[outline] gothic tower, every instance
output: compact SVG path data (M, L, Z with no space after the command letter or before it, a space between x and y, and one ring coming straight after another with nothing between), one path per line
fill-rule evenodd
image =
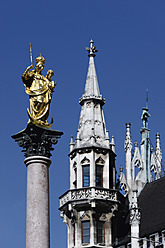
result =
M86 48L89 58L89 64L84 94L80 99L81 111L76 140L74 142L71 136L70 149L70 189L60 197L60 207L61 215L68 228L68 248L77 247L112 247L112 217L118 205L118 194L116 188L115 149L114 138L113 136L110 143L108 131L106 129L103 111L104 99L100 93L97 78L94 61L95 54L97 50L94 45L93 40L90 40L90 48Z

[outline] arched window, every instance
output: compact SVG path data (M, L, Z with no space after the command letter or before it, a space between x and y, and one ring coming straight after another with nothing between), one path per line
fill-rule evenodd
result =
M103 187L103 166L101 165L96 164L96 187Z
M81 222L82 228L82 244L86 244L90 243L90 222L88 219L87 221L83 221Z
M97 243L100 244L105 244L105 222L102 221L98 221L97 224Z
M103 187L103 167L105 162L100 156L96 161L96 187Z
M85 157L81 162L82 166L82 187L89 187L90 185L90 160Z
M83 187L87 187L90 186L90 165L83 165L82 167L83 173L82 177L83 175Z

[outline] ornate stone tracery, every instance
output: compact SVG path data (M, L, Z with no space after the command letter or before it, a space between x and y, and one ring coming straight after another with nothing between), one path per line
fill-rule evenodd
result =
M105 163L106 162L102 159L101 155L96 161L96 164L99 164L104 165Z
M85 156L83 160L82 159L81 164L89 164L90 162L90 160Z

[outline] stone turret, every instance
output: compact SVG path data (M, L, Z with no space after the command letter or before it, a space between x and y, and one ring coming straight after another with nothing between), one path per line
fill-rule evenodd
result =
M97 50L94 45L93 39L92 41L91 39L89 48L87 48L89 59L89 64L84 94L82 96L79 101L81 109L79 124L77 132L77 136L75 142L71 137L70 150L70 190L60 197L60 208L61 214L68 226L68 248L77 247L103 247L112 247L112 223L111 219L113 215L114 210L117 209L118 201L118 193L116 188L115 149L114 136L110 143L108 131L107 131L102 107L104 106L105 101L100 92L96 72L94 61L95 54Z

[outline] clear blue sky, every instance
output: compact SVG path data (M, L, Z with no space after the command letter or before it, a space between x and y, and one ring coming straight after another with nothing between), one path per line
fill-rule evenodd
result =
M26 111L28 104L28 97L25 93L21 79L21 75L26 67L30 65L29 50L29 42L32 42L33 55L35 59L41 52L46 59L45 74L51 67L55 72L55 79L57 83L52 102L50 116L54 118L53 128L64 132L64 135L56 146L52 159L52 165L50 169L50 196L51 218L51 248L60 247L67 247L66 225L62 223L58 209L59 204L58 197L69 188L69 160L67 156L69 152L70 135L75 137L78 124L80 109L78 101L83 93L88 64L88 57L84 47L89 45L90 38L94 39L98 52L95 60L100 90L106 101L104 110L107 128L111 134L115 136L117 158L116 162L117 170L124 161L125 122L132 122L132 135L133 143L136 138L139 144L141 140L140 134L141 122L141 110L145 105L145 92L148 87L150 100L149 107L151 116L149 126L151 130L150 136L154 145L156 130L160 130L162 150L165 155L165 40L165 0L97 0L93 1L85 0L66 0L28 1L20 0L10 1L6 0L1 3L0 14L0 28L1 36L0 41L1 95L0 99L1 111L1 148L0 181L0 247L8 248L12 247L19 248L25 247L25 215L26 193L26 169L24 165L24 157L20 149L10 136L25 128L28 119Z

